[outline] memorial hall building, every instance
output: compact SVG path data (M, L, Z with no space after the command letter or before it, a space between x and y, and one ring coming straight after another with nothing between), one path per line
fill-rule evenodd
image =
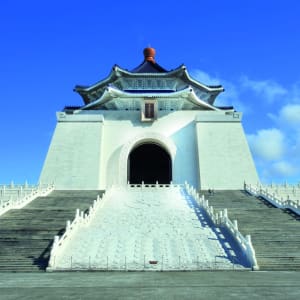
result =
M216 105L219 94L225 92L222 85L208 85L193 78L184 64L169 71L156 62L156 49L149 47L144 49L141 63L130 71L115 64L108 76L89 86L76 85L74 90L82 100L82 106L67 106L57 113L57 123L40 176L39 183L35 185L0 184L0 272L79 271L151 271L251 270L280 271L300 270L300 233L299 226L300 204L300 185L262 185L259 180L242 125L242 112L236 111L234 107Z
M129 183L181 183L188 182L198 189L243 189L244 182L257 183L258 178L241 123L243 113L235 111L233 107L219 107L215 105L216 97L225 90L221 85L211 86L193 79L184 64L173 70L166 70L155 61L155 49L147 47L144 51L144 58L141 64L129 71L116 65L112 69L109 76L90 86L77 85L74 90L82 97L83 104L79 107L65 107L63 111L57 113L57 124L40 179L41 183L54 183L57 189L71 189L104 190L114 184L121 185Z

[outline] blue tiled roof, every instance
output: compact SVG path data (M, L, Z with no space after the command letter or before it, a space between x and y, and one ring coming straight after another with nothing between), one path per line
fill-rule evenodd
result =
M132 70L131 72L136 73L164 73L169 72L166 70L158 64L150 61L144 60L141 64Z

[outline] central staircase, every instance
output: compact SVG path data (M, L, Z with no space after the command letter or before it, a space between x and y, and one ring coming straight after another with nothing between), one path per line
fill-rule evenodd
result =
M243 191L217 191L213 193L204 192L199 194L204 194L209 203L218 211L227 208L229 217L232 220L237 219L239 230L243 235L247 234L251 234L252 243L256 253L257 262L261 270L300 270L300 229L299 216L295 215L290 211L276 208L263 199L259 199Z
M125 187L113 187L107 192L100 205L94 212L92 217L88 223L82 223L62 241L60 246L52 253L51 266L48 270L133 270L175 270L232 269L234 263L236 268L243 269L249 267L246 261L234 250L234 246L228 247L229 243L224 236L220 237L219 230L210 223L204 209L197 204L186 192L182 186L151 186L140 187L131 186Z
M8 271L27 272L37 271L46 269L48 262L54 235L62 235L67 221L73 219L77 208L84 210L88 208L99 193L100 197L103 192L99 191L54 191L46 197L39 197L22 209L12 209L0 217L0 272Z
M11 210L0 217L0 272L26 272L42 271L46 269L54 236L63 234L67 220L73 220L77 208L84 211L91 205L98 195L102 195L102 191L54 191L46 197L39 197L22 209ZM243 191L218 191L214 193L203 192L206 198L216 211L228 208L229 219L238 221L239 230L243 235L250 234L260 270L295 270L300 271L300 217L295 215L291 211L275 208L263 199L259 199ZM159 201L156 196L148 200L147 194L142 193L140 200L122 202L129 207L134 206L133 212L142 212L141 207L146 207L149 213L151 205L157 205L157 211L149 220L149 230L157 221L157 228L163 228L160 220L156 219L162 207L155 202ZM174 230L182 231L182 214L179 223L173 225ZM112 210L120 208L121 194L116 200ZM146 214L129 219L138 220L142 216L141 220L145 223ZM119 222L127 222L123 210L122 219L115 218ZM186 217L194 220L194 214L190 211ZM174 202L168 209L175 209L174 204L179 202ZM180 238L184 237L187 233L182 232ZM109 223L112 216L108 216L107 222ZM176 198L172 194L169 201ZM170 196L166 195L162 198L166 199ZM156 235L162 234L159 230ZM134 240L132 246L135 246ZM106 220L102 218L98 220Z

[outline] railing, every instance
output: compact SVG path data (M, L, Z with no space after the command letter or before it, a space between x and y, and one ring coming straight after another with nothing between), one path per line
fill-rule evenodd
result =
M172 181L168 184L164 184L157 182L153 184L145 184L142 180L141 184L132 184L128 182L127 187L130 188L142 188L140 189L147 188L162 188L177 187L181 187L184 185L180 184L174 184Z
M72 222L69 219L66 223L65 233L61 236L55 236L54 239L51 251L48 265L47 270L51 270L55 268L55 258L62 250L63 252L64 247L70 238L74 233L78 229L88 225L97 208L102 206L104 202L105 197L109 194L108 190L101 198L98 194L97 198L89 208L88 213L83 213L85 212L78 209L76 209L75 217Z
M64 263L64 267L57 265L56 260L64 251L66 246L78 229L88 226L97 209L101 208L106 201L118 186L113 186L101 197L98 196L89 209L87 214L77 208L73 222L67 220L65 231L62 236L55 236L50 255L47 271L62 270L162 270L213 270L246 269L233 260L232 264L226 263L216 256L214 262L210 261L201 261L198 256L192 261L186 261L185 263L179 255L178 262L170 264L164 261L163 256L156 261L152 261L144 256L144 260L136 261L131 261L125 257L123 262L113 260L115 259L107 257L101 259L104 261L91 261L91 257L87 256L87 261L82 261L82 258L77 261L75 256L70 256L70 264L68 268ZM249 260L253 269L258 269L254 250L252 246L250 236L244 237L238 230L236 220L232 223L228 218L226 209L223 213L215 214L212 206L209 206L208 200L204 200L204 196L200 197L192 187L187 184L183 185L179 184L145 184L129 184L124 188L138 190L149 189L183 188L185 187L189 195L195 199L204 209L216 226L223 226L228 228L243 250Z
M11 209L20 209L22 208L36 198L40 196L45 196L55 189L53 184L42 185L40 184L33 186L35 185L29 185L26 183L23 185L15 185L13 182L9 185L0 185L0 216L6 212Z
M139 259L134 259L124 256L124 258L120 260L116 260L116 258L112 256L104 256L100 260L87 255L84 261L81 257L77 259L76 256L69 256L65 258L66 263L63 267L55 265L55 255L52 258L53 267L48 267L46 271L71 271L69 270L78 271L88 270L97 271L182 271L225 270L242 270L244 271L249 270L239 264L232 262L232 264L224 263L225 262L216 255L213 261L203 261L200 256L195 257L191 260L186 260L179 256L175 257L171 263L162 256L154 260L145 255Z
M256 258L255 251L252 244L250 234L245 237L239 232L238 227L237 220L231 221L228 217L228 213L226 208L218 213L214 213L214 207L209 205L209 200L205 199L204 195L200 196L196 190L191 186L185 182L185 187L188 194L202 207L203 207L209 217L216 227L222 226L226 228L240 247L251 264L253 270L258 270L259 268Z
M279 193L278 186L273 187L271 186L253 185L245 183L244 186L245 191L257 197L261 197L263 198L273 205L278 208L285 209L289 209L291 210L298 215L300 215L300 199L299 201L300 195L300 190L299 186L294 187L289 191L294 191L294 194L297 194L299 198L298 199L292 198L291 200L291 196L287 193L284 194L284 198L282 192L280 197ZM271 187L271 191L270 193L270 189Z

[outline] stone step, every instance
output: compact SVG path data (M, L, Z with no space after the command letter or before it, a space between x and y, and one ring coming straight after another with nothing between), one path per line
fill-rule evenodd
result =
M60 235L64 232L67 220L73 220L77 208L86 212L99 193L100 197L104 191L54 191L46 197L39 197L20 210L11 210L0 217L0 272L6 272L10 271L19 272L30 272L44 270L47 266L52 243L55 235Z
M250 234L252 239L252 243L256 253L257 260L261 270L300 270L299 252L300 246L300 225L298 217L286 210L282 210L274 207L266 201L255 197L248 194L243 191L218 191L212 195L204 192L210 204L214 206L216 212L228 208L228 217L232 220L236 219L238 222L238 227L242 234Z

